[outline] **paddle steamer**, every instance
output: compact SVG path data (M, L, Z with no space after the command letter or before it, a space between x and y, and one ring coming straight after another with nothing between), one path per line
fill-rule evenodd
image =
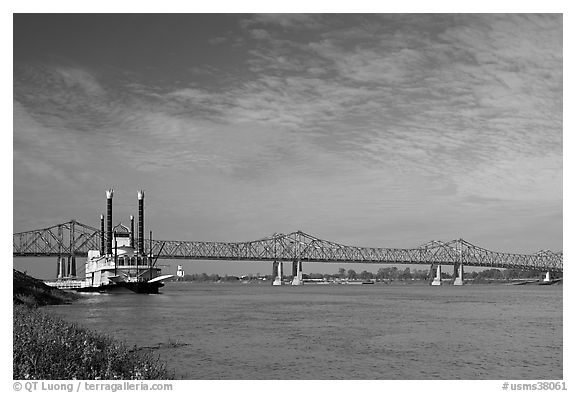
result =
M144 250L144 191L138 191L138 208L139 212L138 233L138 244L135 248L133 215L131 218L131 229L119 223L112 229L112 207L113 189L106 192L107 198L107 233L104 237L104 216L101 214L101 250L89 250L85 265L85 279L64 278L59 272L59 277L56 281L49 281L45 283L61 289L75 290L79 292L121 292L154 294L158 293L159 288L164 285L163 280L170 278L173 275L162 275L160 267L156 267L156 261L151 254L146 254ZM61 264L58 271L63 271Z

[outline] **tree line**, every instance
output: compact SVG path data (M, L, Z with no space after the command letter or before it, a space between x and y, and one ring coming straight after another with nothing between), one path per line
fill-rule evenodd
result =
M354 269L348 269L340 268L337 273L332 274L328 273L302 273L303 279L312 279L329 281L340 280L360 280L365 281L369 280L386 281L429 280L430 270L412 269L408 267L401 269L395 267L389 267L381 268L375 273L364 270L358 274ZM468 272L464 272L464 279L477 281L490 280L533 279L540 278L541 272L537 270L495 269L489 269L478 272L476 271ZM273 279L273 275L250 274L243 276L226 275L199 273L201 274L186 274L177 281L194 281L207 282L228 281ZM442 271L442 279L449 279L453 276L451 271ZM288 278L292 275L284 275Z

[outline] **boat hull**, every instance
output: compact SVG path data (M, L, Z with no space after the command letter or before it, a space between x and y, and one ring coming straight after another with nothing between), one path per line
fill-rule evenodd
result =
M552 280L539 282L538 284L541 285L551 285L560 284L562 283L562 279L554 279Z
M161 287L165 285L161 282L120 282L116 283L98 286L78 288L76 292L87 292L110 293L128 293L151 294L158 294L160 286Z

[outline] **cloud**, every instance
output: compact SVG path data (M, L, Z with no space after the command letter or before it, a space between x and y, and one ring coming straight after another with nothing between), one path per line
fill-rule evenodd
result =
M229 39L226 37L216 37L208 39L208 42L213 45L217 45L222 44L228 41Z
M244 27L248 27L256 25L269 25L279 27L286 29L295 29L299 28L316 29L321 28L323 25L322 21L324 17L320 14L306 14L284 13L282 14L257 14L242 20L240 24Z
M225 122L253 122L297 131L308 136L307 140L319 149L332 151L382 166L401 167L407 173L424 173L460 186L462 194L483 193L482 186L493 187L492 174L508 177L512 166L524 174L515 179L527 179L521 165L512 163L548 161L548 154L561 154L561 92L562 87L561 30L557 16L526 16L473 15L451 18L445 26L431 25L431 35L412 30L417 23L406 18L391 22L384 28L370 21L355 27L340 28L307 38L306 43L284 39L275 31L270 31L270 45L252 50L251 70L258 74L253 80L230 89L225 94L200 92L189 102L215 110ZM464 186L462 179L472 172L479 187ZM560 174L562 169L559 160L552 160L553 170ZM509 198L523 198L510 185ZM558 189L559 176L554 176L554 189ZM536 165L525 165L535 171Z
M52 174L59 183L66 179L75 179L66 172L74 171L74 162L95 162L94 168L86 168L87 173L101 167L100 173L107 173L104 169L110 161L119 158L125 171L132 170L157 173L165 170L178 171L209 169L226 176L254 176L273 165L274 161L286 157L286 150L301 138L282 133L280 129L270 129L264 126L272 118L280 125L299 121L294 117L287 115L276 118L272 110L265 112L254 97L221 95L196 88L187 88L160 94L140 85L130 85L131 97L119 96L111 89L101 89L97 95L86 89L76 92L70 92L72 88L68 80L53 78L55 71L49 67L26 71L37 81L37 85L19 86L16 96L15 127L15 160L20 170L42 175L48 172L59 163L65 168L62 176L57 170ZM68 71L68 75L82 75L86 78L86 73ZM22 162L27 155L35 157L27 163ZM47 92L37 86L47 86L51 87ZM119 176L124 172L119 170L115 175Z
M250 34L252 37L253 38L259 40L265 40L270 38L270 34L265 30L261 29L252 29L251 31L250 29Z
M77 68L54 66L42 64L32 66L25 66L15 69L14 84L14 99L26 108L30 116L43 125L48 127L63 128L88 132L104 128L116 109L112 104L113 98L107 95L104 88L97 78L86 70Z
M104 91L93 75L84 70L76 68L70 68L56 67L55 72L61 76L63 82L67 89L71 89L72 90L78 88L82 90L89 95L100 95L104 93Z
M327 178L348 165L360 172L382 177L382 193L405 194L409 188L429 190L431 199L438 197L459 201L504 201L561 203L562 173L562 66L561 17L553 15L537 16L465 15L440 18L413 16L372 16L344 17L263 15L243 20L244 37L240 37L245 62L237 66L236 73L211 65L195 65L177 87L121 81L120 87L85 68L51 67L15 72L15 99L44 132L53 132L45 142L60 154L59 146L67 146L68 131L81 131L99 138L82 140L89 147L106 151L105 157L121 157L126 166L149 173L165 171L213 171L226 178L254 182L279 176L287 166L300 176L312 176L301 184L310 189L320 176ZM208 77L225 75L228 82L225 86L205 82ZM31 147L14 144L19 164ZM56 166L60 158L37 165L37 171L50 172L50 163ZM331 162L325 174L315 167ZM212 40L211 44L231 45L230 41ZM96 153L89 152L85 155L96 161Z
M66 131L62 132L56 131L39 123L19 102L14 101L14 128L18 131L14 133L14 169L15 177L19 182L24 179L31 183L55 183L62 187L73 188L78 187L90 178L88 169L77 164L83 161L86 153L78 146L83 146L84 149L89 149L92 144L81 134Z

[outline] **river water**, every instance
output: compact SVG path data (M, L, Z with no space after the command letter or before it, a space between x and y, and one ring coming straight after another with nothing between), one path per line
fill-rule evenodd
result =
M223 283L219 284L168 283L159 295L114 294L93 294L72 305L48 307L49 311L66 319L132 344L151 347L181 379L537 379L541 380L562 379L562 286L506 286L497 284L435 287L424 285L314 285L273 287L268 284Z

